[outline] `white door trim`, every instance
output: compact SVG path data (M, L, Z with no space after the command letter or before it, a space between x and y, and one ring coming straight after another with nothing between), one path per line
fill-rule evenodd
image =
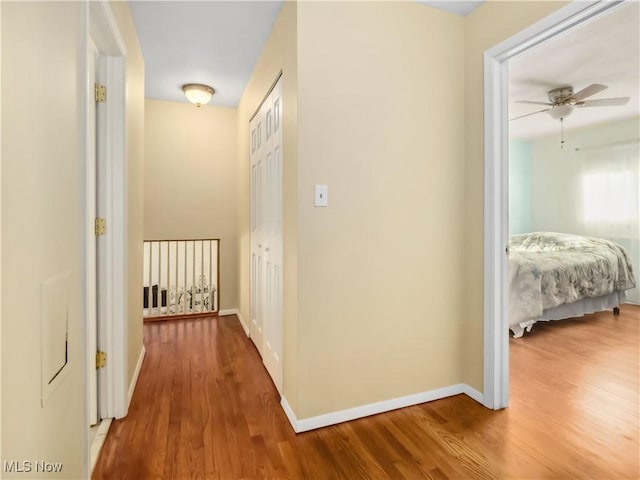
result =
M2 254L1 256L2 249L2 223L1 219L2 205L1 196L2 174L2 147L2 136L0 133L0 271L2 271ZM2 328L2 310L0 307L0 375L2 371L1 365L2 363L2 334L1 336ZM2 383L0 380L0 432L2 432ZM2 63L0 57L0 94L2 90ZM0 277L0 305L2 305L2 285L1 274ZM0 0L0 26L2 19L2 3ZM0 37L0 56L1 58L2 46L1 34ZM2 123L1 119L2 115L0 115L0 132L2 132ZM0 444L0 458L4 458L2 454L2 447Z
M125 43L117 25L115 17L108 2L88 2L89 25L87 39L92 39L101 55L105 56L105 73L107 93L105 128L97 133L99 137L104 138L105 154L108 159L104 186L107 226L105 238L107 254L106 271L100 273L101 302L109 306L109 321L98 322L98 348L107 352L107 367L101 370L98 381L100 386L100 418L120 418L126 415L128 409L127 360L127 288L126 265L127 254L126 175L126 125L125 110L126 102ZM87 85L90 93L94 85Z
M505 251L508 240L508 78L507 60L545 41L624 3L622 0L612 1L576 1L562 8L545 18L488 50L484 54L484 260L484 370L483 403L488 408L499 409L508 406L509 376L509 367L507 301L507 257Z

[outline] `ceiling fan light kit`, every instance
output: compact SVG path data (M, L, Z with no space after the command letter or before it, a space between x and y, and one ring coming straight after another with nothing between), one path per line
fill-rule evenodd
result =
M570 104L561 104L554 106L548 110L548 114L555 119L560 119L568 117L572 113L574 106Z
M623 97L592 100L585 100L586 98L596 94L608 88L607 86L599 84L592 84L587 87L574 94L574 89L570 86L564 86L550 90L547 94L549 102L527 101L518 101L518 103L548 106L547 108L513 118L510 120L515 120L545 112L549 114L552 118L561 122L561 148L564 143L563 132L563 120L569 116L576 108L611 106L618 106L625 105L630 99L630 97Z

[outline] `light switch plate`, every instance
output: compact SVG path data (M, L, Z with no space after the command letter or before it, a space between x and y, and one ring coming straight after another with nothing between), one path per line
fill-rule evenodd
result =
M324 207L328 206L328 189L327 185L315 185L315 200L314 204L318 207Z

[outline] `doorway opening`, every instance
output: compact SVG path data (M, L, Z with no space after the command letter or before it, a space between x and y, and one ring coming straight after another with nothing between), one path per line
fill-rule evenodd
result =
M509 230L508 211L508 152L509 148L508 107L508 60L550 39L599 16L613 8L619 7L622 2L608 2L588 3L574 2L485 52L484 57L484 228L484 367L483 404L489 408L498 409L507 407L509 402L509 374L508 313L508 272L507 263Z
M85 271L86 355L85 361L87 382L85 422L86 428L86 467L90 475L96 453L92 444L106 435L109 419L123 417L127 413L130 395L128 391L127 330L126 193L126 160L125 124L126 86L125 63L126 47L109 3L91 1L87 6L89 19L85 46L86 72L84 100L84 111L86 116L85 193L86 214L84 239L86 267ZM106 354L105 364L98 369L98 351ZM95 84L100 84L106 91L104 97L98 89ZM106 227L97 222L98 218L105 218ZM100 425L91 432L90 425ZM107 419L107 423L99 424L102 419Z

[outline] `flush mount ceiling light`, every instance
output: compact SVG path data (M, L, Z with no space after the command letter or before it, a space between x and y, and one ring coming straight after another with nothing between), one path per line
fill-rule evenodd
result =
M186 84L182 86L182 88L188 100L193 103L198 107L200 107L205 104L209 102L212 96L215 92L214 89L206 85L200 84Z

